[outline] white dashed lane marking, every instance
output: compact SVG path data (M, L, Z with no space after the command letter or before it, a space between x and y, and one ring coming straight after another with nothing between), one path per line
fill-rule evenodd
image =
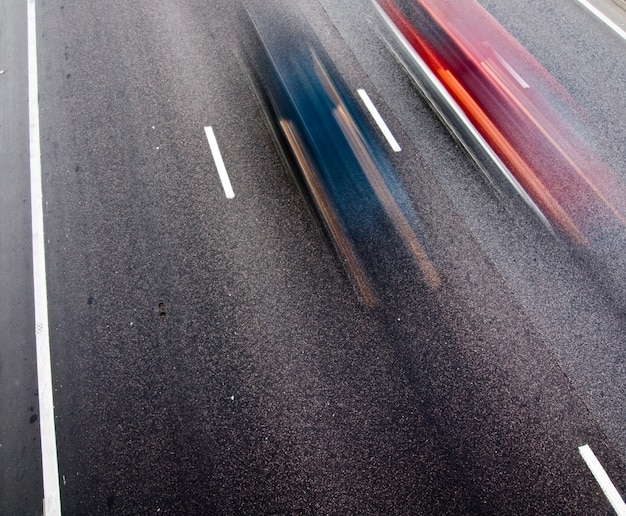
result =
M212 126L206 126L204 129L213 157L225 194L228 199L233 199L235 195L228 175L223 160Z
M357 91L363 102L394 152L400 152L401 148L397 141L368 95L366 91L362 89L358 89Z
M618 516L626 516L626 505L603 467L600 463L589 445L586 444L579 447L579 453L585 461Z

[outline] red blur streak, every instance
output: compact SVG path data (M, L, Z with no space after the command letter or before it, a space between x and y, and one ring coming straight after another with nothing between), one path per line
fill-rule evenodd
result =
M380 6L461 108L472 123L504 163L551 223L574 243L584 245L593 231L608 220L621 226L626 225L626 191L613 172L600 160L552 104L557 103L573 116L579 116L580 109L555 79L474 0L415 0L415 6L424 11L421 16L429 16L439 34L439 41L431 29L431 41L415 27L392 0L379 0Z

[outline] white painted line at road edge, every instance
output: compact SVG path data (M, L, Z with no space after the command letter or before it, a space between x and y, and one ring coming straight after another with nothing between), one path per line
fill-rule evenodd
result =
M591 4L586 0L577 0L580 4L588 10L619 35L622 39L626 40L626 31L619 26L603 13L598 9Z
M35 0L28 0L27 8L28 58L28 78L31 199L33 264L35 323L40 430L41 436L43 486L44 495L43 506L44 516L61 516L61 508L57 452L50 352L46 275L43 211L43 200L38 95L37 49Z
M592 473L614 509L618 516L626 516L626 505L604 469L589 446L586 443L578 448L580 454L587 464Z
M357 91L363 102L377 124L379 128L387 140L394 152L400 152L401 148L373 103L367 93L364 89L358 89Z
M208 140L215 164L217 168L220 179L222 183L225 194L228 199L234 198L235 196L229 177L227 173L217 141L212 127L210 126L203 127Z

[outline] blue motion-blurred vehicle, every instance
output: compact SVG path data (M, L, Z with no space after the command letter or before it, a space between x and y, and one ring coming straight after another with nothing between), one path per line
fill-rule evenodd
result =
M284 3L265 0L255 7L249 4L248 11L251 21L247 58L256 88L274 132L306 195L310 198L364 301L371 306L378 305L383 287L393 278L403 281L416 279L427 288L434 290L440 286L440 279L429 256L418 218L393 170L376 132L340 76L319 41L297 13L287 12Z

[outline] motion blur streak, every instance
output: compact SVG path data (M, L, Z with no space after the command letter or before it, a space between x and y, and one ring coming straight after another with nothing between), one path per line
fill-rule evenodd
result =
M622 232L626 224L626 189L611 169L598 158L589 143L582 110L565 90L545 69L474 0L459 2L450 0L377 0L393 33L404 39L431 71L491 149L528 196L528 204L539 209L551 226L577 246L586 246L605 230ZM467 123L458 117L453 123ZM422 88L435 86L419 84Z
M280 125L294 153L299 166L317 207L328 224L329 232L339 248L354 279L360 293L368 306L375 306L376 298L353 247L342 229L341 225L328 200L319 181L316 176L310 163L310 159L306 155L306 151L300 142L292 123L284 119L280 121Z
M435 290L441 286L441 280L430 257L419 218L394 171L379 135L317 38L303 20L296 8L277 1L248 2L247 9L253 28L253 39L248 46L248 63L254 85L270 126L287 162L303 192L314 207L365 304L375 308L400 284L412 284L421 289Z
M545 186L538 178L512 145L498 129L488 116L472 98L449 70L438 70L440 77L447 88L462 103L469 118L479 126L484 137L490 142L494 149L511 168L520 172L518 179L525 190L550 220L557 223L558 227L565 231L576 244L583 245L589 242Z
M401 236L406 246L417 262L429 287L434 290L440 287L441 281L433 265L401 210L368 152L362 135L341 99L340 94L334 86L329 76L325 71L318 57L314 55L317 74L322 81L329 96L335 102L336 106L332 111L335 118L342 130L369 183L388 216Z
M380 174L363 145L356 126L342 105L334 110L335 117L342 128L369 182L389 217L393 222L397 230L402 237L405 244L416 260L424 275L426 282L433 291L441 286L441 281L433 265L402 212L398 206Z

